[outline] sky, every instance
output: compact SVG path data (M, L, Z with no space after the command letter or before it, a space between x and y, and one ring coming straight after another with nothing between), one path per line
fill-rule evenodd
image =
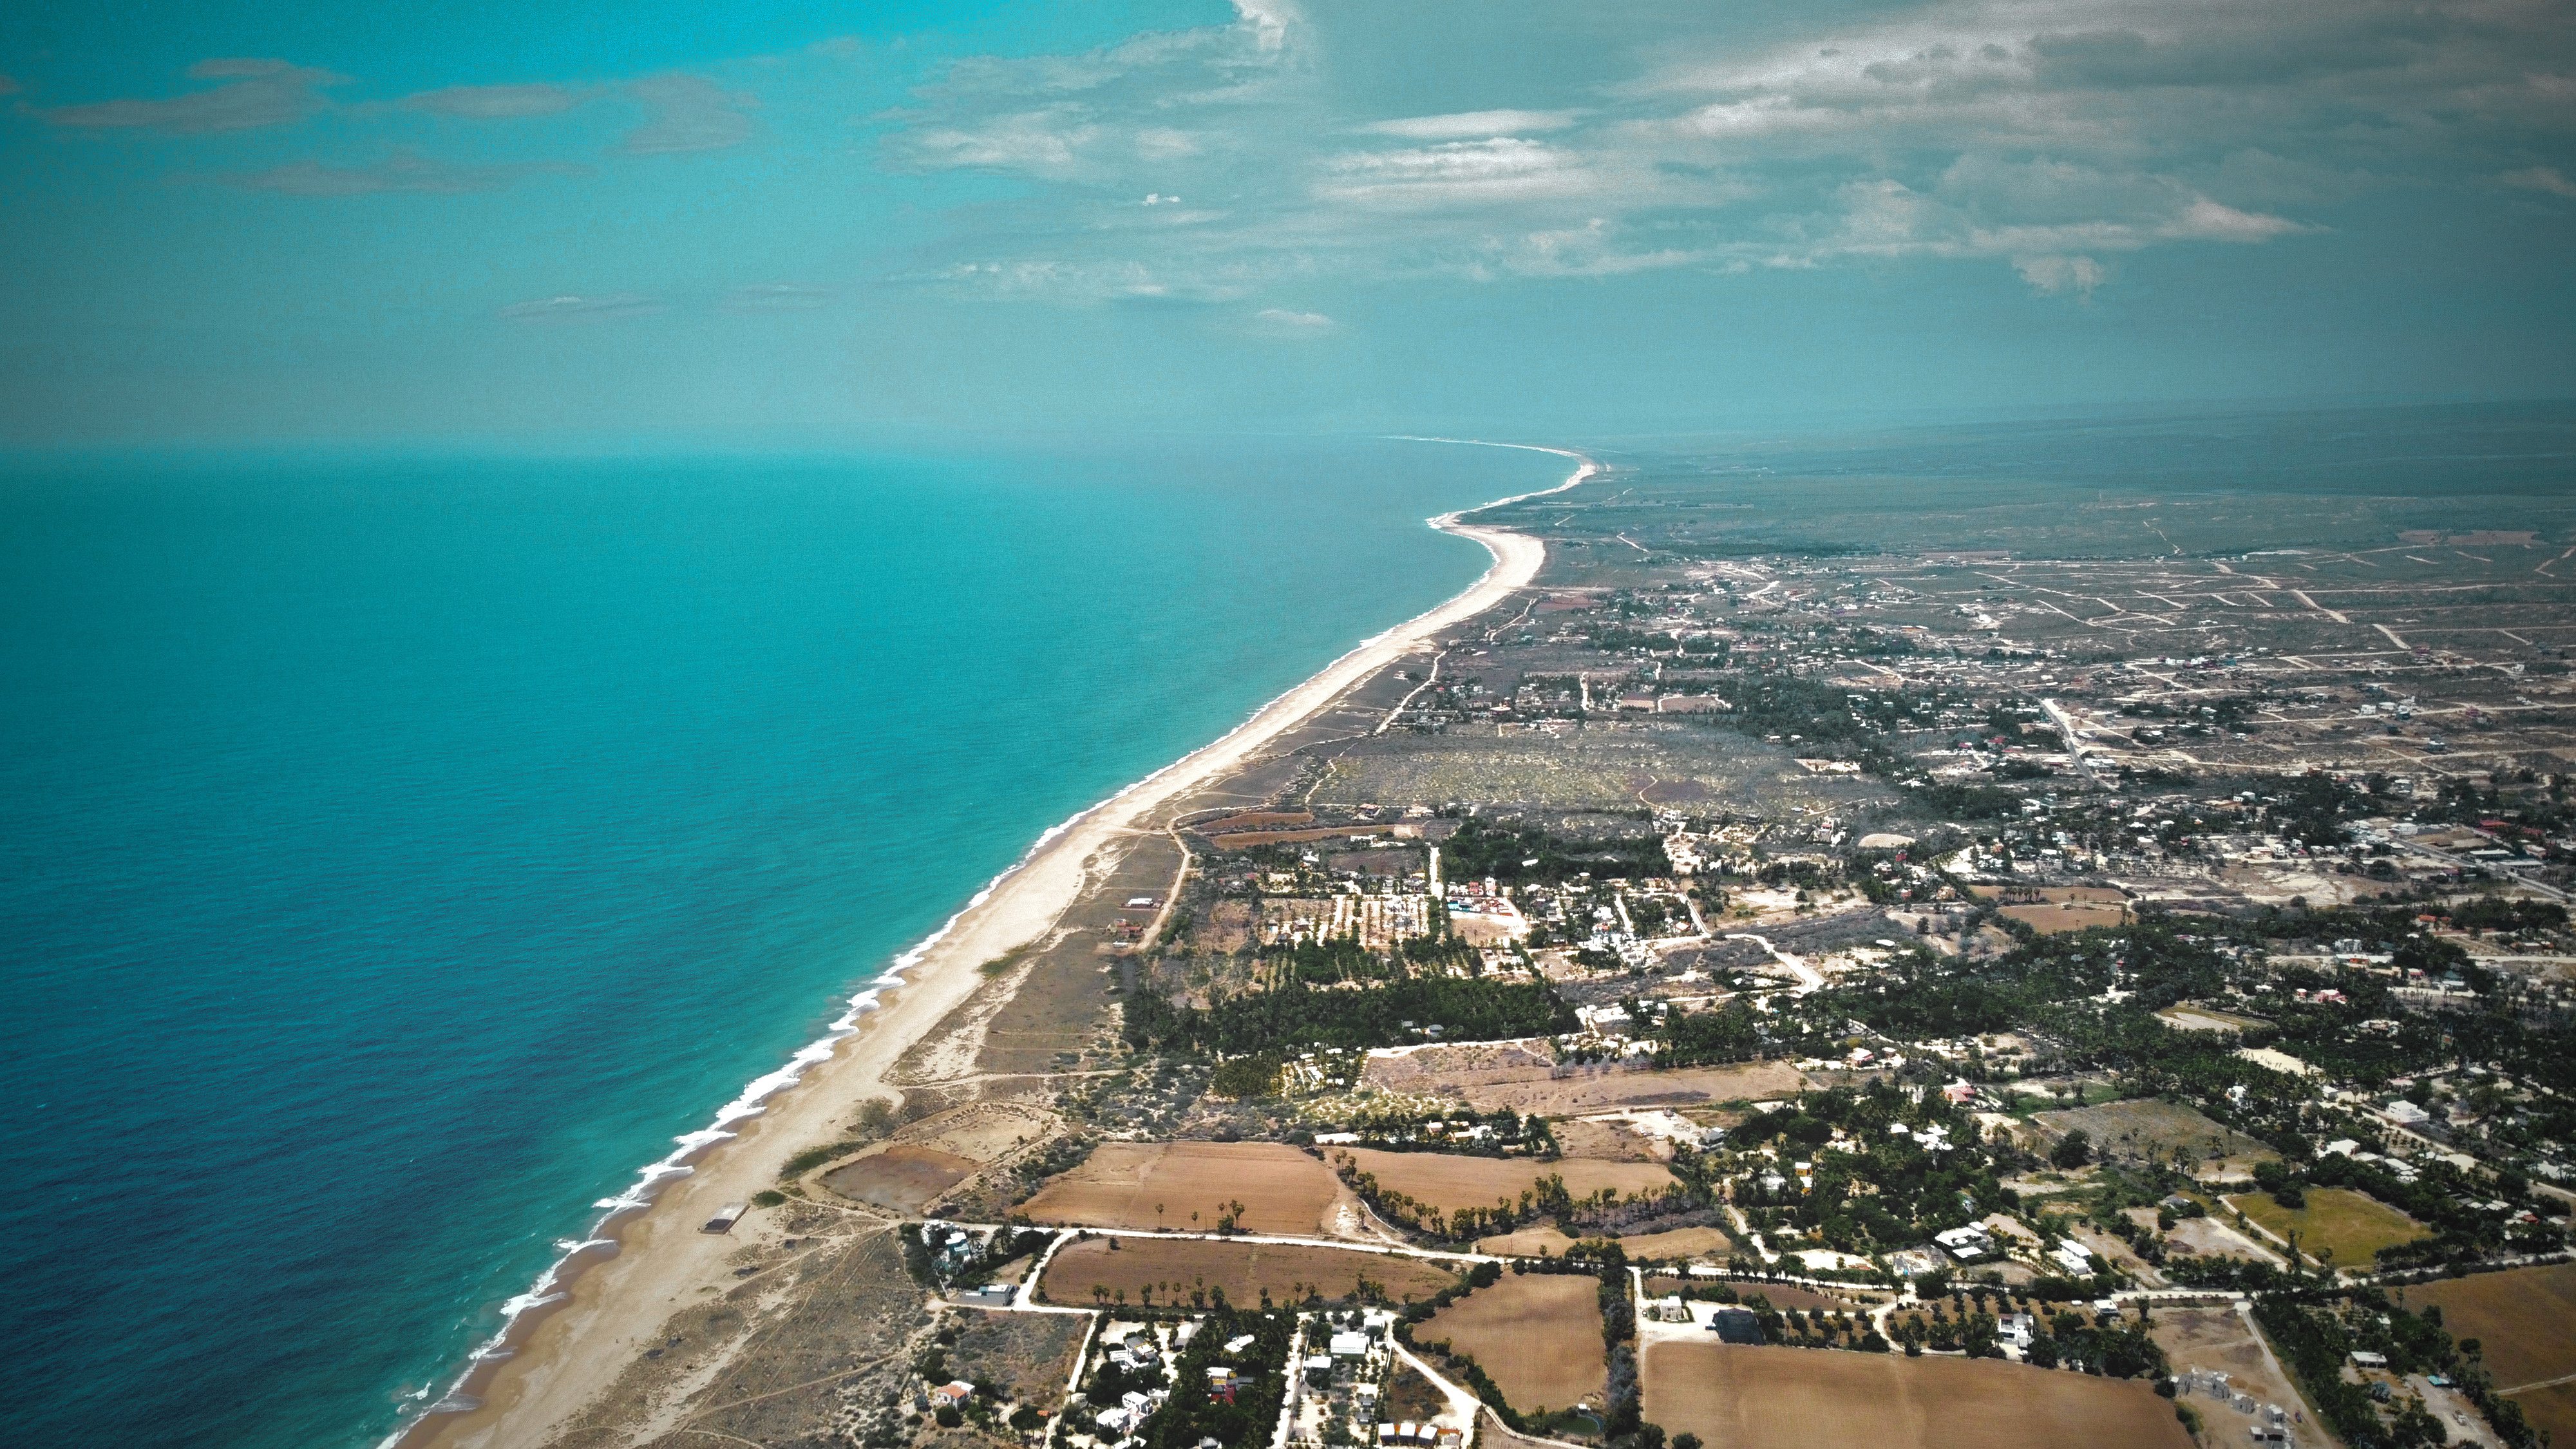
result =
M929 432L1476 429L1582 436L2255 400L2453 400L2576 395L2576 4L2512 0L1755 0L1723 6L1662 0L1237 0L737 5L390 0L367 6L54 1L0 27L0 448L500 443L827 445Z

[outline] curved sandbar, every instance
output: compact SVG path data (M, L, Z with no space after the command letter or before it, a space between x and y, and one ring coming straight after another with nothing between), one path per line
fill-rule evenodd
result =
M838 1050L695 1162L693 1173L670 1182L647 1209L618 1219L611 1229L622 1251L573 1275L560 1301L513 1338L510 1357L471 1372L459 1392L481 1401L469 1411L432 1413L396 1439L406 1449L434 1443L459 1449L535 1449L608 1391L649 1337L703 1285L729 1281L725 1264L734 1240L696 1231L722 1204L746 1201L775 1182L784 1160L800 1147L834 1138L838 1125L868 1098L902 1093L886 1083L903 1054L987 980L975 967L1046 934L1092 883L1094 858L1157 809L1236 770L1261 748L1439 631L1479 614L1534 578L1546 555L1542 540L1465 520L1466 510L1430 519L1432 526L1486 546L1495 561L1477 581L1450 600L1361 644L1269 704L1225 736L1077 816L960 915ZM1600 469L1577 452L1540 448L1577 460L1576 471L1560 486L1481 505L1487 507L1575 487Z

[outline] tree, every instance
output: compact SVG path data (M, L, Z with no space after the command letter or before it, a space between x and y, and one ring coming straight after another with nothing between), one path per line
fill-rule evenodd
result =
M2081 1168L2092 1159L2092 1146L2089 1134L2082 1129L2073 1129L2051 1150L2051 1162L2061 1169Z

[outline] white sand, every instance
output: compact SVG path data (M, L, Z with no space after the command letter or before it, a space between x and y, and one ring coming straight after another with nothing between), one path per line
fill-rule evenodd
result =
M701 1287L731 1285L726 1260L739 1241L695 1230L725 1203L741 1202L774 1183L785 1159L798 1149L835 1138L865 1099L901 1094L885 1082L903 1053L987 980L975 967L1046 934L1092 882L1103 851L1164 805L1228 775L1264 746L1435 633L1486 610L1533 579L1546 554L1541 540L1497 528L1464 523L1453 513L1431 520L1433 526L1480 542L1493 554L1493 564L1468 590L1363 644L1269 704L1236 730L1078 817L958 918L836 1054L768 1103L766 1112L737 1125L738 1138L714 1148L691 1175L666 1188L649 1211L623 1221L621 1255L577 1278L567 1304L535 1328L483 1392L483 1408L428 1420L407 1440L488 1449L540 1445L612 1385L671 1313L703 1297ZM1578 460L1577 471L1554 491L1576 486L1599 469L1580 454L1541 448Z

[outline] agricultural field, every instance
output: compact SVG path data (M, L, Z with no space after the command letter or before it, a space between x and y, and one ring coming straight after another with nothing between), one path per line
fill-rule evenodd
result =
M2187 1170L2204 1180L2246 1179L2258 1162L2277 1160L2278 1155L2260 1141L2220 1124L2188 1106L2152 1098L2135 1098L2068 1110L2039 1113L2030 1120L2055 1142L2076 1129L2086 1132L2097 1156L2114 1160L2132 1158L2172 1162L2180 1159Z
M1446 1212L1465 1207L1490 1207L1498 1200L1517 1200L1520 1194L1550 1174L1561 1178L1568 1193L1579 1199L1612 1187L1625 1196L1669 1187L1677 1180L1661 1165L1649 1162L1567 1158L1549 1162L1430 1153L1401 1153L1362 1148L1335 1149L1335 1157L1347 1156L1360 1171L1375 1177L1382 1193L1400 1193Z
M2367 1268L2374 1263L2377 1250L2430 1236L2428 1230L2401 1212L2355 1191L2337 1188L2311 1188L2305 1194L2306 1207L2295 1210L2283 1208L2267 1193L2250 1193L2227 1198L2226 1202L2263 1228L2285 1239L2295 1231L2301 1253L2342 1267Z
M1827 1295L1801 1286L1779 1283L1737 1280L1727 1283L1747 1304L1757 1295L1773 1310L1791 1310L1862 1311L1876 1299L1867 1294L1846 1298ZM1645 1279L1646 1296L1657 1297L1679 1293L1688 1287L1710 1288L1710 1281L1651 1276Z
M2456 1339L2477 1338L2498 1390L2518 1403L2534 1428L2548 1431L2556 1443L2576 1445L2576 1382L2556 1382L2576 1373L2576 1265L2562 1264L2453 1279L2403 1289L2405 1306L2419 1313L2428 1303L2442 1307L2445 1327Z
M1245 1205L1237 1227L1250 1232L1311 1235L1318 1232L1340 1188L1327 1166L1296 1148L1279 1143L1190 1141L1166 1143L1103 1142L1083 1164L1050 1180L1020 1207L1035 1223L1093 1227L1211 1229L1234 1201Z
M1454 1302L1414 1330L1417 1343L1448 1342L1454 1354L1473 1356L1515 1409L1528 1414L1562 1409L1598 1395L1604 1387L1605 1369L1598 1279L1587 1274L1532 1274L1506 1274L1498 1282Z
M1364 1277L1390 1301L1401 1302L1432 1296L1455 1281L1453 1273L1420 1258L1328 1248L1187 1238L1096 1238L1066 1245L1051 1258L1039 1290L1050 1302L1088 1306L1105 1294L1114 1301L1144 1304L1149 1288L1155 1303L1192 1300L1192 1294L1221 1287L1230 1302L1299 1301L1316 1292L1331 1301L1357 1296Z
M2315 1418L2246 1315L2229 1308L2158 1308L2153 1315L2149 1336L2166 1351L2175 1374L2194 1369L2228 1374L2230 1386L2256 1400ZM2231 1443L2237 1437L2230 1427L2250 1418L2204 1394L2191 1401L2220 1439Z
M2076 1444L2096 1449L2193 1449L2169 1402L2156 1397L2146 1382L2030 1368L2009 1362L1728 1345L1684 1340L1652 1342L1643 1350L1643 1410L1647 1420L1731 1449L2014 1449Z

